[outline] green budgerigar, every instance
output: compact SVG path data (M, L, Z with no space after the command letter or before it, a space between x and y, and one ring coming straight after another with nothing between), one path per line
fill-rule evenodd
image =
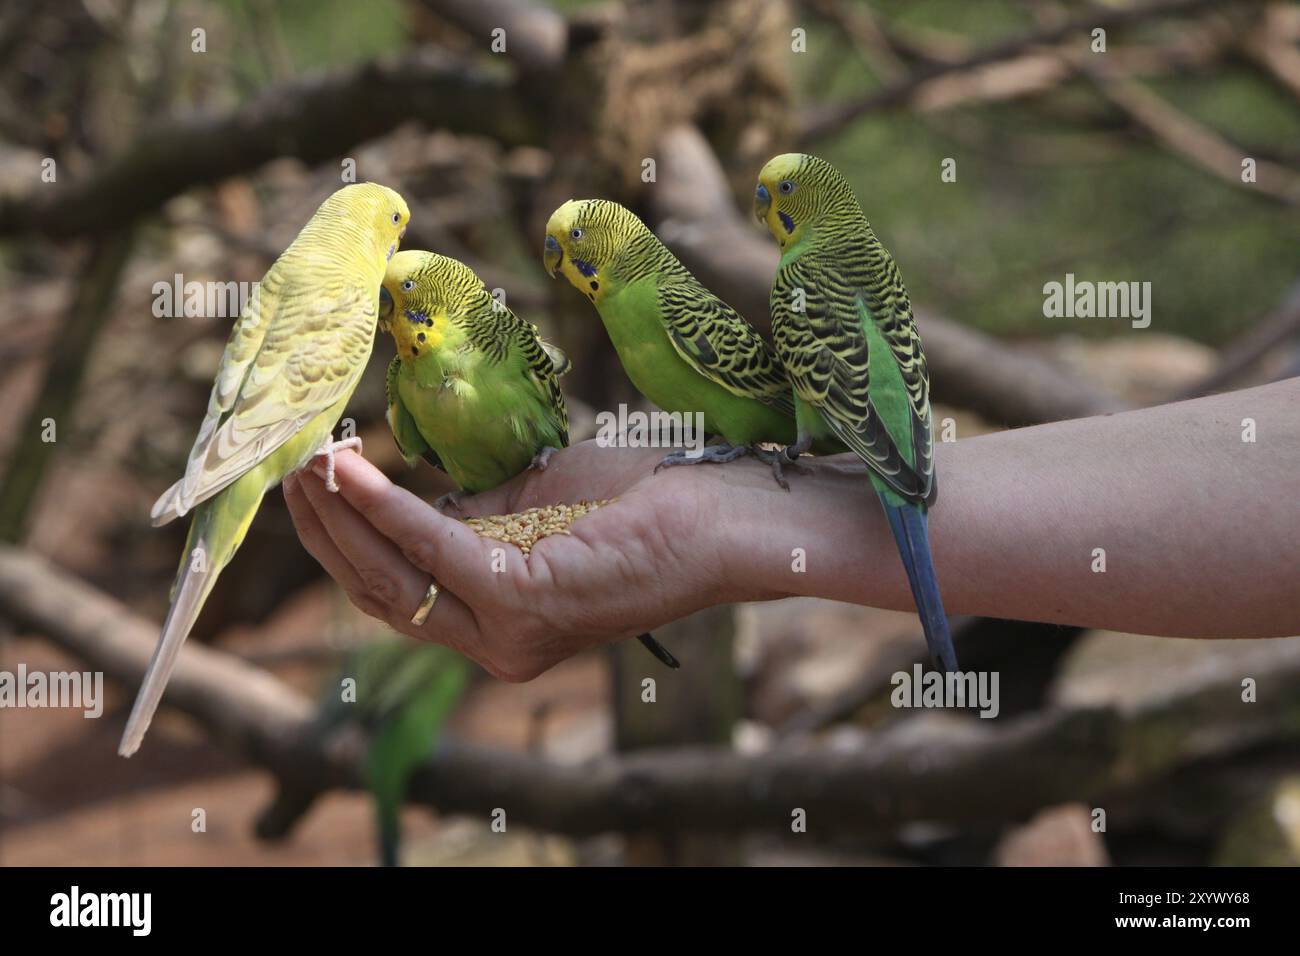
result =
M694 457L679 451L665 458L661 465L730 461L748 453L777 464L776 454L757 447L760 442L791 445L796 436L791 385L776 351L738 313L703 286L629 209L608 200L571 200L554 211L546 227L544 262L552 277L562 274L595 305L632 384L655 405L669 413L702 413L706 432L723 437L726 443L709 445ZM842 450L831 437L818 450Z
M837 437L865 463L899 549L932 657L944 670L955 671L958 667L930 551L926 511L936 492L928 370L907 293L895 260L875 235L850 185L829 162L804 154L784 154L771 159L761 171L755 195L755 214L777 241L782 253L770 296L774 343L793 383L799 440L785 452L791 462L826 435Z
M470 683L470 665L465 657L441 645L402 638L370 641L349 655L340 674L328 683L316 723L323 734L346 722L360 726L369 734L363 775L374 799L381 864L394 867L398 864L401 832L400 817L411 773L433 752L444 726Z
M530 467L544 468L550 454L568 444L568 415L557 377L568 369L568 360L560 350L542 341L535 327L524 321L488 292L481 279L462 262L434 253L413 250L397 254L389 264L381 292L381 324L393 337L397 352L388 369L388 420L403 457L412 465L421 457L447 472L466 495L491 490ZM460 497L455 493L438 504Z
M118 753L128 757L138 749L159 702L182 645L220 573L240 545L266 492L317 455L327 456L331 487L334 450L357 445L356 439L333 444L331 434L359 380L374 343L380 282L410 218L406 203L394 190L367 182L344 187L328 198L264 276L231 332L184 476L161 496L150 513L155 526L193 512L186 545L172 591L172 601L160 639L124 731Z
M468 267L454 259L424 251L406 251L392 257L381 290L381 322L394 338L397 354L388 369L388 421L403 457L412 465L419 457L446 471L466 494L492 489L532 467L545 469L548 456L569 443L567 411L557 378L569 368L568 360L560 350L542 341L537 330L489 293L481 279ZM639 640L666 665L677 667L677 660L647 634Z

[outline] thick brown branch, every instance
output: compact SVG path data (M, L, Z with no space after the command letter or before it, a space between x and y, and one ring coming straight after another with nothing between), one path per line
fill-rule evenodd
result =
M712 746L607 757L579 765L555 764L534 756L463 746L447 747L428 761L412 780L410 801L486 819L495 808L504 808L512 823L573 834L619 831L788 832L791 810L806 809L812 834L837 839L849 834L887 836L903 823L926 820L956 825L994 825L1061 801L1090 799L1159 779L1187 761L1218 757L1264 743L1294 743L1300 736L1300 642L1257 642L1220 663L1211 660L1166 672L1141 704L1056 710L1007 721L918 719L869 738L866 748L829 750L804 741L752 757ZM221 742L304 790L359 786L362 739L353 732L323 742L313 732L312 706L272 676L220 652L192 644L186 647L165 699L202 723ZM93 666L133 687L145 669L158 629L113 600L28 552L0 546L0 614L45 635ZM1241 704L1239 682L1242 675L1269 675L1257 703Z
M541 141L541 118L527 107L529 102L509 81L485 74L429 48L396 60L372 63L304 78L266 90L252 102L228 114L190 116L157 122L124 152L81 181L44 186L32 197L0 203L0 236L28 232L59 238L115 227L147 213L187 189L250 171L275 158L292 157L309 164L319 163L411 120L462 132L489 135L507 145Z
M656 152L661 158L659 182L650 188L649 205L658 232L704 282L761 328L768 326L768 294L779 256L773 243L743 220L735 207L722 169L705 138L693 127L681 126L664 135ZM992 422L1020 425L1121 411L1124 403L1046 360L1012 351L1007 346L976 331L918 310L918 319L937 399L975 411Z

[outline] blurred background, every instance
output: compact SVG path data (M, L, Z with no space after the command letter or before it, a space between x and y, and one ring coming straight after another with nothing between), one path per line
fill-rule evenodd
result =
M103 718L67 709L0 709L0 864L327 864L840 863L1300 864L1300 661L1296 641L1187 642L980 619L955 621L964 666L1002 673L999 717L892 709L889 677L925 656L916 616L810 600L708 610L657 633L685 664L670 675L633 644L574 658L527 685L502 685L450 654L402 641L354 610L297 542L279 494L271 494L190 638L203 664L173 686L141 753L127 763L114 746L164 611L185 527L149 528L149 505L182 471L232 319L157 308L156 284L255 282L322 201L351 175L398 188L413 209L404 248L429 248L466 261L575 360L565 383L577 440L593 433L595 411L638 402L591 307L540 268L541 229L553 208L571 197L610 196L636 209L702 279L765 331L774 249L748 215L755 173L769 156L796 148L821 154L845 171L910 287L928 352L939 422L957 436L1112 411L1300 375L1300 6L1283 2L968 0L649 0L621 3L460 0L176 2L169 0L6 0L0 25L0 671L105 671ZM393 346L384 337L348 410L372 462L429 499L450 487L433 469L405 470L383 424L383 371ZM1044 317L1045 283L1089 280L1151 283L1151 320ZM340 677L354 676L367 706L339 707ZM641 703L643 677L656 678L656 707ZM1243 677L1268 690L1243 708Z

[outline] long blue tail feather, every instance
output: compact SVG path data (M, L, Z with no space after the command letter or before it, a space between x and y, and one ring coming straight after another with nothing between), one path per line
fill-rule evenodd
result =
M883 493L878 493L906 571L930 652L935 664L948 672L958 671L958 665L946 615L943 606L929 545L927 516L922 506L910 503L901 505L891 503Z

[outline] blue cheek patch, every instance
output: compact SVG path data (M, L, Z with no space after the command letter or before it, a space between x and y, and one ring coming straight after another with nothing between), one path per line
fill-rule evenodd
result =
M575 266L582 275L589 278L597 275L597 269L589 263L583 260L577 259L572 259Z
M778 215L782 224L788 233L792 233L794 231L795 225L792 219L783 211L778 211Z
M431 326L432 322L425 314L411 310L404 310L406 316L409 321L416 325Z

